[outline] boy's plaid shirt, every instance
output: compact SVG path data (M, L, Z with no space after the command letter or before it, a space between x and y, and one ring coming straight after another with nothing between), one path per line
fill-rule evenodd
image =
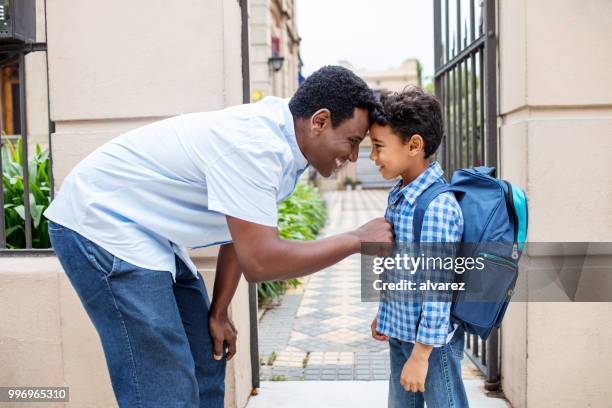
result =
M409 342L417 342L434 346L441 346L446 344L448 336L453 330L450 324L450 302L421 300L415 298L408 301L381 301L377 318L377 331L390 337ZM393 225L396 243L413 243L413 213L416 200L430 185L436 182L446 182L439 164L435 161L416 179L400 190L401 180L390 190L385 218ZM461 209L453 194L449 192L441 194L432 201L424 215L420 242L460 242L463 232L463 219Z

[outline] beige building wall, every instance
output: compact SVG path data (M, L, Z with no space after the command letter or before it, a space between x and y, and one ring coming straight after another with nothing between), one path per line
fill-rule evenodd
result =
M608 1L552 0L498 0L499 68L499 124L501 176L525 189L529 199L529 242L611 242L612 238L612 81L609 70L612 65L612 49L608 41L612 36L612 3ZM502 388L514 407L609 407L612 400L612 326L610 322L612 303L541 303L511 303L502 328ZM526 261L529 267L521 271L520 285L524 288L538 288L537 280L558 259L529 252ZM578 292L584 298L594 298L600 288L612 288L612 277L608 274L583 273ZM612 265L612 255L603 253L597 260L601 265ZM553 287L546 287L556 299L563 300L564 294Z
M298 73L300 69L299 43L300 39L297 33L295 0L250 0L250 9L249 22L251 77L251 89L252 101L257 101L267 96L291 97L298 87ZM273 70L268 61L272 54L272 37L277 37L280 41L280 56L284 58L282 67L277 73Z
M3 312L0 324L0 383L4 386L69 386L69 404L53 404L35 403L36 407L93 407L108 408L117 406L111 385L102 348L97 334L60 264L55 256L16 257L0 258L0 307ZM226 394L226 407L244 407L251 389L249 355L250 344L248 336L240 336L238 343L238 354L227 367ZM236 298L232 304L230 312L240 334L249 332L248 303L246 299L246 281L241 281ZM212 294L216 250L212 249L192 254L192 258L205 280L210 297ZM2 406L25 407L30 405L19 403Z
M44 147L48 147L49 141L49 119L48 104L46 51L36 51L28 54L25 58L26 94L26 120L28 132L28 144L30 147L29 152L33 152L32 146L38 144ZM36 0L37 23L36 28L36 41L43 44L46 40L45 17L45 11L44 0Z
M75 164L100 145L123 132L154 121L182 113L219 109L242 102L241 45L241 20L239 3L235 0L180 0L171 5L143 0L105 2L103 7L96 1L54 0L46 4L50 117L55 123L55 133L51 134L56 188L61 190L61 182ZM3 313L0 326L0 385L70 386L70 407L105 407L116 406L97 335L55 257L1 257L0 262L0 303ZM239 332L238 354L228 366L226 385L226 406L243 408L251 391L251 377L248 296L247 284L242 280L231 306L231 312ZM48 120L46 105L46 57L43 52L27 56L28 94L28 123L34 140L43 139ZM215 248L192 255L208 283L213 283L216 252ZM44 28L38 31L39 40L44 41ZM39 17L44 17L44 8L39 7Z
M37 144L44 148L49 146L49 124L48 103L47 78L46 51L34 51L25 55L26 101L26 119L27 135L30 158L34 154L35 150L34 148ZM36 43L43 43L46 41L44 0L36 0ZM0 101L0 112L7 108L2 105L2 101ZM10 135L12 140L13 141L17 140L18 135Z

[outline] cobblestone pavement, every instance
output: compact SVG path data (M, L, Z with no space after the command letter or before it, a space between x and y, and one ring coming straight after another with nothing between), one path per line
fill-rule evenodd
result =
M300 288L287 293L278 307L268 310L261 319L259 329L259 345L262 380L387 380L389 375L389 356L387 343L374 341L370 334L370 324L377 311L378 305L373 302L361 302L360 285L360 257L355 255L306 279ZM374 218L384 215L387 193L381 190L363 190L357 191L328 193L325 198L328 210L328 223L322 235L327 236L350 230ZM464 365L464 378L476 378L476 370L469 364Z

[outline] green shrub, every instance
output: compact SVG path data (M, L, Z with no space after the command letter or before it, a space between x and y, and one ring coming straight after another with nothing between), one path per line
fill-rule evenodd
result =
M344 180L343 184L345 187L351 185L349 186L355 187L362 184L362 181L354 179L353 179L347 175Z
M326 210L322 199L314 187L305 183L299 183L296 188L293 194L278 205L278 227L280 236L285 239L306 240L314 240L321 228L325 225L326 217Z
M278 205L278 227L280 237L284 239L303 240L311 240L315 239L319 231L325 224L327 215L324 203L315 188L308 184L301 182L300 181L292 195ZM300 283L298 279L291 279L286 281L265 282L258 284L258 297L260 304L265 303L282 295L289 286L296 288Z
M22 142L20 138L16 146L7 139L2 147L2 169L4 196L5 230L8 249L25 248L25 219L23 173L22 162ZM46 219L42 214L50 203L50 166L49 153L47 149L42 149L37 143L34 157L30 159L28 164L30 209L32 221L32 248L49 248L50 244L47 227L48 223Z

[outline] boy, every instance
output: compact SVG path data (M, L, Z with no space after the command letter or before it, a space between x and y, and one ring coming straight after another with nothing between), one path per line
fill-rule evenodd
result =
M450 301L441 301L439 297L433 300L389 301L381 300L378 313L371 326L372 336L378 341L389 341L390 349L391 370L389 390L389 407L423 407L425 402L429 408L450 407L467 407L468 403L461 375L461 363L463 352L463 331L450 323ZM376 164L385 179L402 178L390 191L386 219L392 223L397 243L413 243L413 213L416 200L432 183L445 182L440 165L435 161L430 164L428 159L435 153L443 138L443 123L440 103L435 97L413 86L400 92L381 95L384 113L371 128L372 150L370 157ZM452 193L443 193L432 201L425 212L422 225L421 242L460 242L463 232L463 219L461 209Z

